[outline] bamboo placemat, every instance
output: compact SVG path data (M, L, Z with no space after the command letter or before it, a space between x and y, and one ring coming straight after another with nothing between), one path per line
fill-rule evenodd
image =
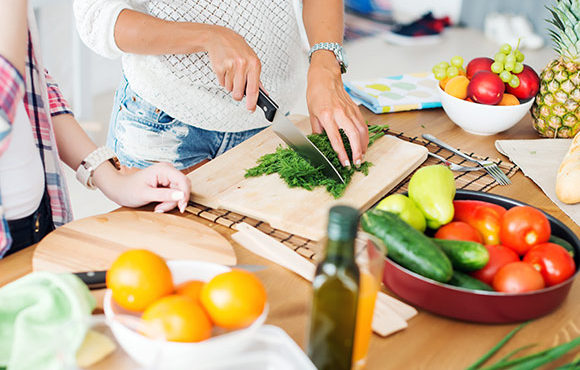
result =
M210 208L190 201L186 211L205 219L233 229L239 222L244 222L275 238L291 249L308 259L317 260L321 255L322 247L317 242L273 228L267 223L226 210ZM483 171L459 172L454 172L457 189L471 190L487 192L497 185L494 179ZM428 150L441 156L452 162L463 165L471 165L468 161L445 149L439 147L432 143L417 137L412 137L386 129L385 132L398 138L416 144L425 146ZM513 163L494 158L477 156L473 153L467 153L473 158L494 161L509 178L518 171L518 167ZM411 175L410 175L388 193L390 194L406 192ZM420 167L441 163L436 158L429 157Z

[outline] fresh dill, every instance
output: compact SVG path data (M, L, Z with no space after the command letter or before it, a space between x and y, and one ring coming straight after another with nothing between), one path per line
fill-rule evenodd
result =
M348 168L342 166L325 133L307 135L313 144L326 156L344 179L345 184L329 178L290 148L279 146L274 153L267 154L259 158L256 166L246 171L245 177L253 177L277 173L286 183L290 187L300 187L310 191L319 186L324 186L329 193L335 198L341 197L355 172L361 172L366 176L372 163L368 162L362 163L359 168L352 166ZM369 130L369 147L377 139L383 135L388 126L384 125L370 125ZM342 140L349 158L352 158L352 151L346 134L341 130Z

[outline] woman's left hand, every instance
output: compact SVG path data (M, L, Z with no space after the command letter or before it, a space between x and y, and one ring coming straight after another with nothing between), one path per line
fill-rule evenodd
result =
M117 171L112 175L106 176L107 180L100 176L97 185L106 196L120 205L128 207L139 207L152 202L159 202L155 208L155 212L165 212L177 207L183 213L187 205L191 190L191 184L189 179L182 173L176 169L171 164L163 163L158 163L142 170L134 171L130 171L123 173Z
M346 92L343 85L339 66L333 52L320 51L313 54L308 74L307 100L313 134L326 132L331 144L343 166L351 166L338 129L343 129L347 136L351 147L353 164L358 167L364 160L364 155L367 151L369 139L368 128L358 107Z

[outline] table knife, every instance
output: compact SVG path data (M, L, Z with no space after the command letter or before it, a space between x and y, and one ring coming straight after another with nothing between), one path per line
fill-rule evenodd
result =
M346 183L338 171L328 159L287 117L287 114L281 112L278 105L260 88L257 102L257 106L262 109L267 120L272 122L272 129L289 147L295 151L302 157L309 161L314 167L319 168L326 176L342 183Z
M73 273L84 283L88 286L90 290L101 289L106 288L106 270L102 270L98 271L94 271L80 272ZM244 271L254 272L262 270L266 268L266 266L260 265L247 265L242 264L238 265L230 266L228 267L239 269L246 270Z

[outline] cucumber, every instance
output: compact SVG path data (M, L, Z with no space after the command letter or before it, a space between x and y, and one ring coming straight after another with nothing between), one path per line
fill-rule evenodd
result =
M493 291L493 288L487 284L477 279L470 276L459 271L454 271L451 279L448 284L459 287L471 290L478 290Z
M574 248L571 243L564 239L553 235L551 235L549 239L549 242L556 244L557 244L563 247L569 252L572 257L575 257L576 252Z
M441 282L448 282L452 275L452 265L449 259L437 245L429 238L419 231L410 226L395 214L377 209L373 209L363 214L361 218L361 223L363 230L377 237L384 242L388 250L388 257L404 267L425 277Z
M451 261L453 268L466 272L474 271L483 268L487 263L489 259L489 253L483 245L472 241L451 240L443 239L434 239L433 240L443 251Z

